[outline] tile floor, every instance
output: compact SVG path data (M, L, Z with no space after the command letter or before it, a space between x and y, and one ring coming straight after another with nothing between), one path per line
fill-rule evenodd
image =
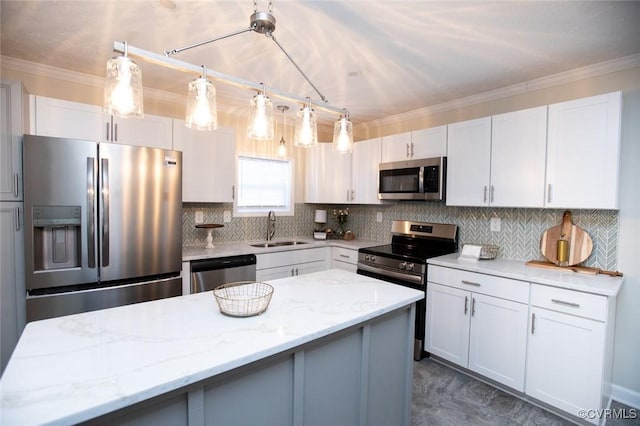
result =
M464 374L428 358L414 364L413 402L412 407L412 426L471 426L490 425L562 426L574 424L562 418ZM614 402L612 409L624 408L628 418L637 413L636 419L612 419L607 422L607 426L640 426L640 410L635 410Z

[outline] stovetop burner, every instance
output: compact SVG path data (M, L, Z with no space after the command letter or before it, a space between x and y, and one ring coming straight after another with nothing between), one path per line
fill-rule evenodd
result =
M424 248L411 246L407 246L399 244L386 244L388 245L383 245L359 249L359 252L372 255L384 256L390 258L405 261L410 261L416 263L425 263L428 258L436 257L442 255L451 253L451 251L443 248Z

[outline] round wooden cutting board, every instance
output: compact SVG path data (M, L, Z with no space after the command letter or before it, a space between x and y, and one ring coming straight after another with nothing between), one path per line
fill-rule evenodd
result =
M573 266L582 262L588 258L593 249L593 243L591 237L582 229L572 224L571 213L566 210L563 215L563 219L561 224L553 227L544 232L541 239L541 251L545 258L551 262L558 264L557 251L557 241L563 239L568 241L569 247L568 266Z

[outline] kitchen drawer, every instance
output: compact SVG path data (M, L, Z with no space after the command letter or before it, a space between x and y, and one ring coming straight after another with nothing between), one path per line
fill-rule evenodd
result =
M340 247L332 247L332 259L337 261L350 263L353 264L357 264L358 258L358 254L357 250L348 249Z
M428 281L473 292L492 296L522 303L529 303L529 282L516 280L484 274L460 270L451 268L429 265L427 276Z
M601 321L606 321L607 317L607 297L549 286L532 284L531 293L531 305L560 312Z
M311 262L324 261L328 261L328 247L319 247L321 248L299 249L269 253L261 253L256 255L257 261L257 270L263 269Z

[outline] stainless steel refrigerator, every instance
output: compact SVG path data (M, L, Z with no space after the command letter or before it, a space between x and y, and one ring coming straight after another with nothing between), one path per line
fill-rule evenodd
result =
M23 145L25 220L25 274L27 293L27 322L46 318L181 295L181 289L182 157L179 151L77 140L25 135Z

